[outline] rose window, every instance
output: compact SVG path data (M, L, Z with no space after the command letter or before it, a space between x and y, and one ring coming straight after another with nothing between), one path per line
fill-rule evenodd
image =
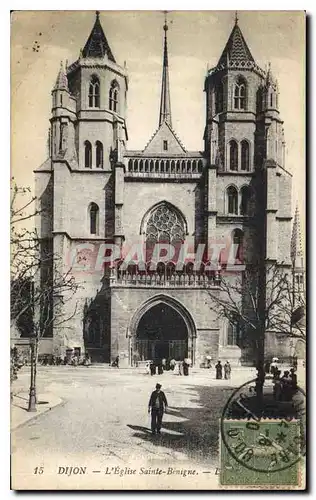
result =
M174 210L168 206L166 205L158 207L150 216L146 228L146 242L171 242L179 240L183 241L185 238L185 233L184 222Z

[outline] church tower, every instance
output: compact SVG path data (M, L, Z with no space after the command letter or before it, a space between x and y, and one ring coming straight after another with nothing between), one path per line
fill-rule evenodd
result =
M111 152L116 149L119 140L126 141L126 136L125 114L126 110L126 96L128 88L128 82L126 70L117 64L100 23L99 12L97 12L94 25L86 43L77 60L67 68L67 75L70 93L76 98L76 111L78 119L75 138L78 154L78 165L80 169L109 169L111 164L110 160Z

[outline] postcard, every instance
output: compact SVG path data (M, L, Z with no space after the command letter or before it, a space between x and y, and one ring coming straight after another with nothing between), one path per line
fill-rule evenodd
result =
M11 107L12 111L11 248L11 489L16 490L304 490L306 485L306 365L305 154L305 11L21 11L11 13Z

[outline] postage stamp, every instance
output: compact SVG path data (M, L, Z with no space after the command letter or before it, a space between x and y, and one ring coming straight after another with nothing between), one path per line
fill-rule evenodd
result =
M226 403L223 410L220 427L220 464L220 482L222 486L235 485L251 487L256 486L273 485L277 487L303 486L301 472L305 465L306 445L305 392L298 386L279 401L271 391L273 379L266 377L262 387L262 392L259 396L256 390L258 378L249 381L233 391Z
M300 486L301 445L300 426L300 421L293 421L264 419L259 421L251 420L224 420L222 425L221 446L221 470L220 481L221 485L261 486L265 485L286 486Z

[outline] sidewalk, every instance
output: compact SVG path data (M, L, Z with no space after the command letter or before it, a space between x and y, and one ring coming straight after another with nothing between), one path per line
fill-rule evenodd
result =
M29 396L27 392L20 392L22 393L15 394L11 403L11 430L16 428L34 418L50 410L54 407L62 403L63 401L61 398L51 393L40 394L36 407L37 411L35 412L28 412L28 406Z

